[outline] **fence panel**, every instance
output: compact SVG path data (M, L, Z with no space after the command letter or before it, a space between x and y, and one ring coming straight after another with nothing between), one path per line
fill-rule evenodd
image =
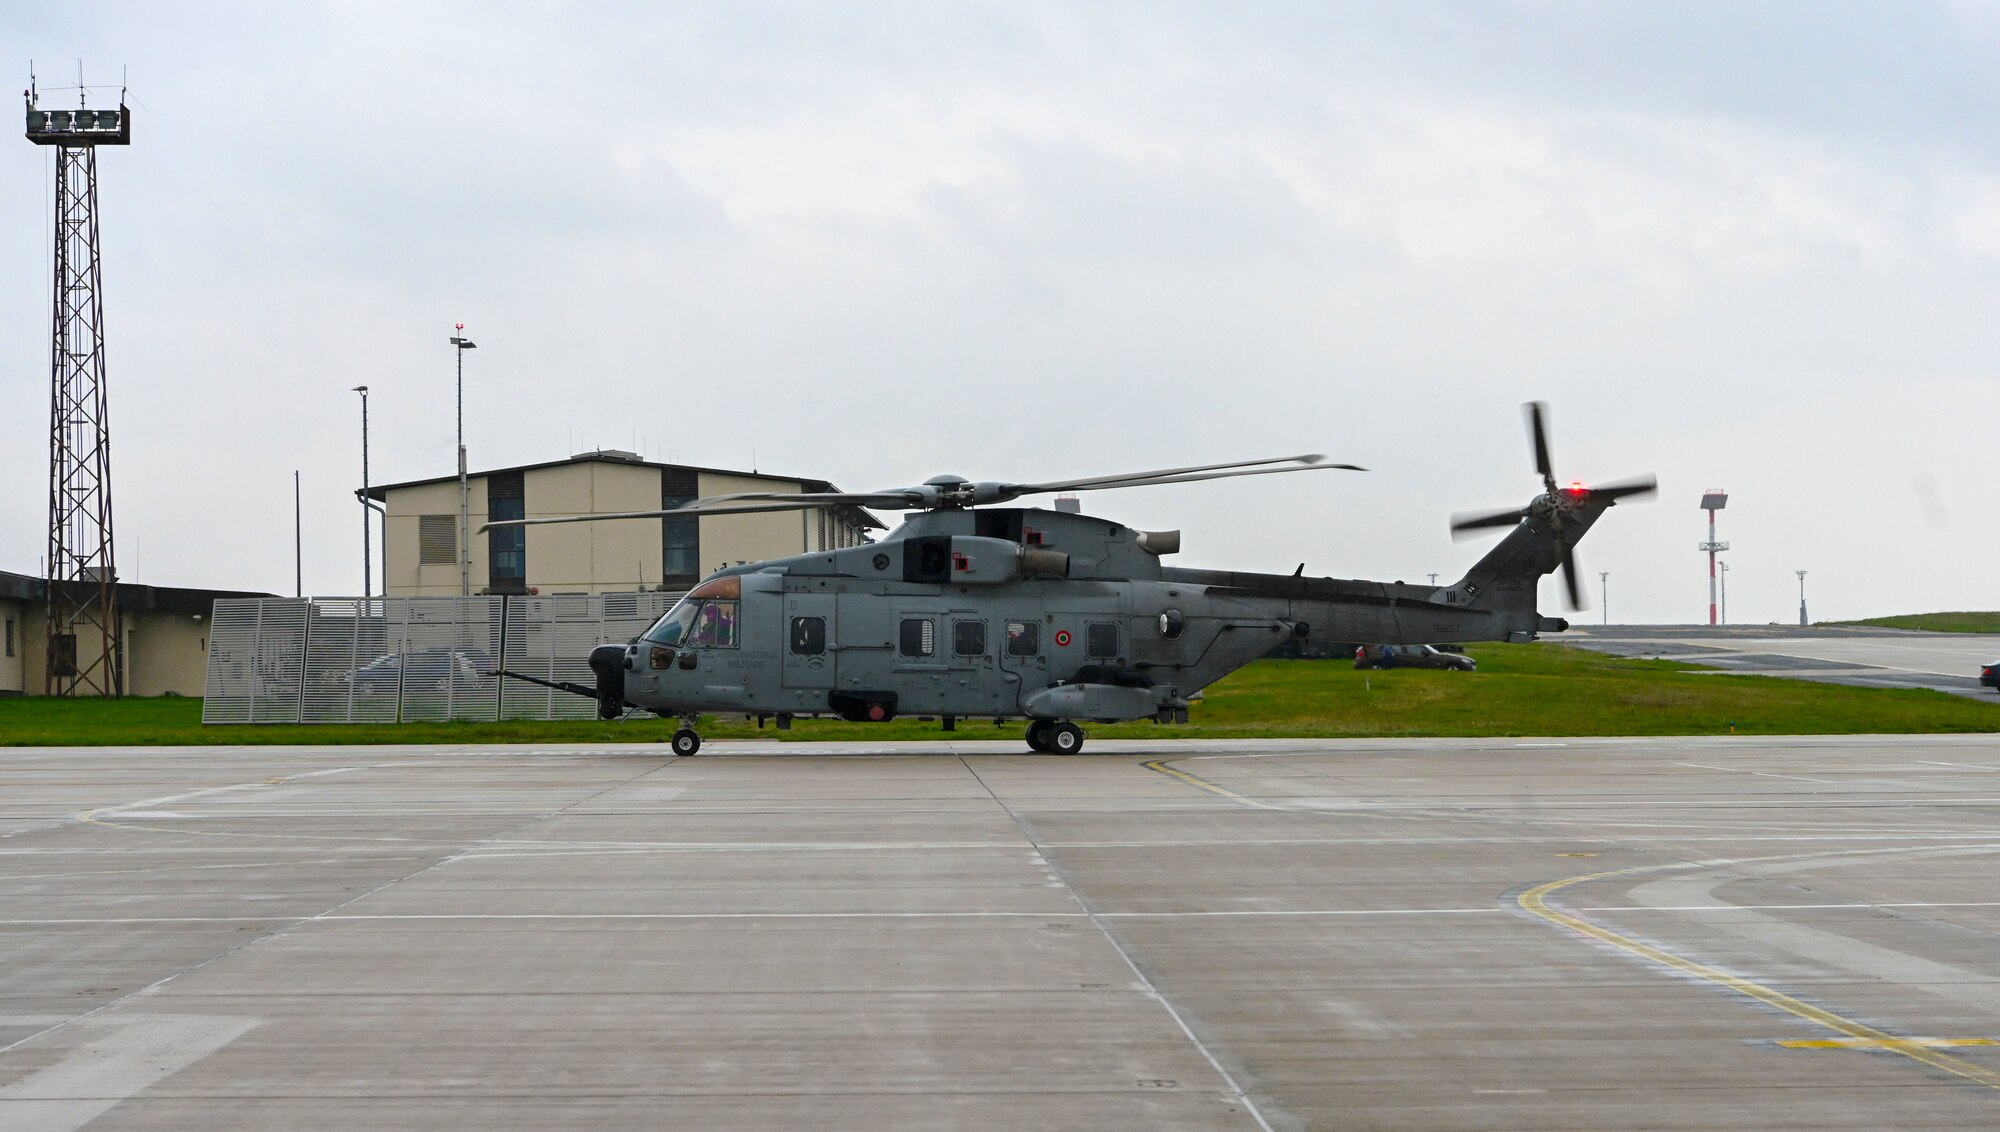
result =
M425 720L590 719L596 708L591 699L489 675L498 666L550 680L594 684L586 657L598 643L628 641L678 601L678 593L637 592L595 595L499 596L416 598L218 599L212 614L204 723L370 723Z

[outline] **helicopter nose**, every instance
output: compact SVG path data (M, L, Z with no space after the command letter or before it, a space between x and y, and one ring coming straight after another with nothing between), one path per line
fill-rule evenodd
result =
M601 719L614 719L624 710L624 646L605 643L593 649L588 658L589 665L597 678L598 712Z

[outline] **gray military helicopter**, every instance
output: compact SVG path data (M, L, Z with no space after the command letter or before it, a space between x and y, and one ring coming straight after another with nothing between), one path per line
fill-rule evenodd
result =
M681 756L699 750L698 716L743 713L788 729L793 717L828 715L865 723L909 716L939 719L949 732L961 718L1027 719L1026 741L1033 750L1073 755L1085 741L1077 721L1186 723L1193 695L1287 639L1415 644L1475 640L1528 641L1569 624L1536 611L1538 580L1561 568L1571 608L1582 607L1572 547L1617 500L1655 491L1652 476L1594 487L1556 485L1541 402L1525 407L1543 492L1523 507L1453 518L1454 533L1508 525L1514 529L1455 583L1431 586L1368 581L1169 567L1161 559L1179 550L1179 531L1142 531L1078 512L1002 506L1021 497L1318 470L1363 470L1298 456L1035 483L974 482L943 475L918 486L860 493L747 493L706 498L669 510L496 521L483 527L854 506L914 512L879 543L728 567L708 576L640 637L591 651L595 687L505 672L499 674L593 697L607 720L634 709L680 718L671 746Z

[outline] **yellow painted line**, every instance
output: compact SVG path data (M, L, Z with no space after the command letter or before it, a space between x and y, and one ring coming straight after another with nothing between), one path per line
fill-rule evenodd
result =
M1560 890L1593 881L1658 870L1646 867L1581 875L1545 883L1523 892L1515 902L1524 910L1547 921L1589 937L1637 957L1738 993L1831 1031L1866 1048L1892 1052L1990 1088L2000 1089L2000 1073L1936 1050L1921 1039L1901 1038L1759 984L1630 938L1581 917L1548 906L1547 898Z
M1188 784L1245 805L1268 810L1283 810L1288 808L1257 801L1196 776L1167 765L1165 760L1155 760L1142 764L1145 768L1179 780Z
M1883 1048L1875 1042L1850 1039L1826 1039L1822 1040L1785 1040L1774 1043L1780 1047L1794 1049L1852 1049L1871 1050ZM1903 1039L1909 1043L1927 1048L1951 1048L1973 1046L2000 1046L2000 1039L1982 1038L1948 1039L1930 1038Z

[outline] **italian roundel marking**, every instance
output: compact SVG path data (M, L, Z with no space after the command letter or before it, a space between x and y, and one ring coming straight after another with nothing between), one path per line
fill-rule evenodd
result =
M1066 630L1059 630L1055 635L1054 640L1058 647L1068 647L1071 642L1071 634Z

